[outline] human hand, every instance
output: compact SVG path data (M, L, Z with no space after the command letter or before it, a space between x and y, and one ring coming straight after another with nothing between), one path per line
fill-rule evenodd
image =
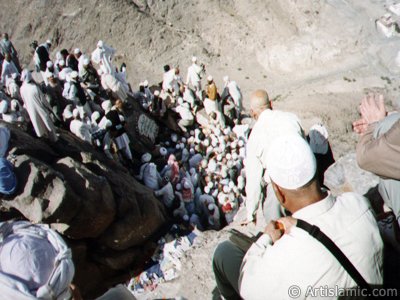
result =
M385 118L386 114L386 109L384 103L384 98L382 94L377 95L375 94L369 94L363 98L360 107L361 118L368 124L372 124L372 123L380 121Z
M279 224L276 223L278 222L271 220L264 230L264 233L269 235L273 242L274 243L281 238L284 232L283 230L279 228Z
M353 129L356 133L361 135L365 133L368 127L368 123L363 119L362 118L354 122L353 123Z
M292 217L284 217L279 219L278 218L277 223L279 223L283 225L284 234L285 233L290 233L291 228L296 226L298 220Z

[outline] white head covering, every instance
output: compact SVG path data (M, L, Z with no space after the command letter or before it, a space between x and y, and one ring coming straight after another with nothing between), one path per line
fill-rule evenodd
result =
M181 138L182 143L186 143L187 141L188 140L184 137Z
M187 221L185 222L189 221L190 218L189 217L186 213L185 215L182 216L184 217L182 217L184 221Z
M201 166L204 170L206 168L208 164L208 160L207 159L203 159L201 162Z
M223 185L223 191L226 195L227 194L231 191L230 190L229 186L225 185L224 187Z
M211 189L210 188L209 186L205 186L204 188L204 192L207 194L209 194Z
M165 147L161 147L159 151L160 153L160 155L165 156L169 153L168 152L166 148Z
M74 54L79 54L81 52L79 48L75 48L74 50Z
M209 139L205 139L203 142L203 144L206 148L207 147L210 145L210 140Z
M196 154L195 153L195 149L191 148L190 147L189 153L192 155ZM192 144L191 146L193 146Z
M50 39L48 39L47 41L46 39L46 44L52 45L50 44L52 44Z
M207 78L207 81L211 82L212 80L213 82L213 78L210 74Z
M11 79L15 79L19 76L18 75L17 73L12 73L11 77L13 78Z
M208 170L212 173L214 173L216 171L217 165L215 160L213 159L212 158L209 162L208 166Z
M310 142L310 146L313 152L317 154L326 154L328 151L328 136L329 138L328 132L325 126L321 124L314 124L310 129L309 134Z
M269 176L278 186L288 189L296 189L301 187L308 183L314 176L316 172L316 162L315 157L308 144L302 137L293 134L277 138L272 144L266 158L266 164Z
M61 60L59 60L58 64L61 66L65 66L65 62L62 58Z
M97 47L102 48L104 46L104 42L101 40L99 40L97 44Z
M93 123L100 117L100 113L98 111L94 111L91 116L91 120Z
M89 65L90 63L90 59L87 57L86 56L83 60L83 65Z
M46 62L46 67L49 68L53 67L53 62L49 60L49 61Z
M161 93L157 90L155 90L154 93L155 96L159 96L160 94Z
M188 180L185 180L183 186L185 189L190 189L191 187L191 186Z
M195 63L197 62L197 57L195 56L192 57L192 62Z
M224 75L223 80L225 83L229 81L229 77L227 76L225 76Z
M145 163L150 162L150 161L152 157L150 153L146 153L142 155L141 160L144 164Z
M21 80L25 82L28 82L32 80L32 76L31 72L28 69L24 69L21 74Z
M208 206L208 210L214 210L215 208L213 204L211 202Z
M72 116L75 118L77 118L79 115L79 111L76 107L72 112Z
M103 101L101 105L102 109L106 112L110 111L112 108L112 102L109 100L105 100L107 101Z
M70 294L69 285L71 284L75 271L70 250L60 236L52 230L48 228L48 225L38 224L34 225L26 221L17 221L0 223L0 236L2 236L2 242L0 245L0 257L2 264L2 271L0 277L0 287L3 299L70 299Z
M78 73L78 72L74 70L74 72L73 70L70 74L70 78L73 80L77 79L79 74Z
M171 135L171 141L175 143L177 142L178 138L177 134L173 133Z
M144 87L148 87L149 82L147 81L149 80L145 80L143 83L143 84Z
M214 187L214 186L213 182L209 181L211 182L208 182L207 187L211 188L210 189Z
M176 186L176 190L179 191L182 189L182 185L179 183L177 183Z

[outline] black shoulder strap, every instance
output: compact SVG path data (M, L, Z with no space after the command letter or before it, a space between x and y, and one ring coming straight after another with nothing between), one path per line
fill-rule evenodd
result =
M304 220L298 219L297 222L297 227L302 229L308 232L312 236L325 246L335 257L343 267L354 280L359 287L366 290L370 296L372 294L372 289L370 285L366 281L354 266L347 257L337 246L334 242L319 229L319 227L310 224Z

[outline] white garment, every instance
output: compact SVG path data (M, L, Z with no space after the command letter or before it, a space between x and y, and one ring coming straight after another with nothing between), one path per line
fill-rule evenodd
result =
M174 198L175 198L174 191L171 183L169 181L164 187L154 192L157 197L160 196L162 196L162 200L165 206L169 208L172 206Z
M162 88L164 91L168 91L168 90L172 91L173 89L173 85L175 74L175 69L173 68L163 74L163 79Z
M111 62L116 50L104 44L102 48L97 48L92 52L91 59L94 63L99 64L102 66L104 71L109 74L113 74L115 73L115 69Z
M13 78L10 77L6 79L6 87L7 91L10 96L10 98L15 99L21 99L20 92L20 88L17 84Z
M58 74L58 76L59 80L63 81L67 81L66 80L67 73L68 74L72 72L72 69L68 67L64 67Z
M193 108L195 104L195 97L192 90L187 87L186 87L184 92L183 95L183 100L188 103L189 103L191 108Z
M186 83L188 85L190 82L194 87L198 86L201 80L201 74L203 71L201 67L195 63L192 64L192 65L188 67Z
M264 170L266 169L265 160L269 147L275 138L289 134L295 134L304 135L298 117L291 113L267 109L261 113L251 133L247 144L246 169L246 190L247 198L245 203L247 212L247 220L250 221L254 219L254 215L261 201L262 191L262 187L264 186L263 177Z
M92 142L91 133L91 127L88 125L79 120L74 119L74 120L71 121L70 126L70 131L76 136L82 140L87 142L90 143Z
M264 234L251 247L246 254L242 264L239 285L240 294L245 299L290 299L288 292L289 288L294 285L302 291L300 299L312 299L304 296L308 286L318 288L326 286L330 288L350 288L356 285L354 281L332 254L324 245L300 228L292 227L289 234L284 234L278 241L273 244L269 236ZM346 193L336 198L331 195L318 202L308 206L294 213L292 217L304 220L319 227L326 235L331 238L349 259L368 283L373 284L382 284L382 277L383 245L376 222L367 199L354 193ZM325 299L337 299L327 295Z
M233 100L235 105L235 109L239 110L240 112L242 109L242 95L241 91L239 87L235 81L229 81L226 85L226 86L228 89L229 93Z
M142 180L143 180L144 184L148 187L155 191L155 190L159 190L159 181L161 181L161 178L154 163L146 163L141 166L141 167L139 175L138 174L137 179Z
M21 89L21 96L23 100L33 126L38 137L48 134L50 139L55 141L57 140L56 131L55 127L50 117L49 111L53 111L49 104L44 95L36 84L27 82L23 82Z
M192 113L188 107L182 105L178 105L174 110L179 114L182 120L194 121L194 117Z
M8 61L4 59L3 61L1 73L1 82L4 86L6 83L6 79L11 77L13 73L20 75L13 61L8 62Z
M127 92L129 91L126 86L119 81L116 77L111 74L102 74L101 79L101 83L102 87L106 90L108 89L115 93L122 101L126 101L128 97Z

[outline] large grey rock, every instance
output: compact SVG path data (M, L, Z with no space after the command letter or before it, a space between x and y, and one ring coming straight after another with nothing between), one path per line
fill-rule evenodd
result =
M335 194L340 194L346 192L355 192L359 194L364 195L378 184L379 180L377 176L371 173L360 168L359 167L356 160L356 153L351 153L337 160L325 173L324 184Z

